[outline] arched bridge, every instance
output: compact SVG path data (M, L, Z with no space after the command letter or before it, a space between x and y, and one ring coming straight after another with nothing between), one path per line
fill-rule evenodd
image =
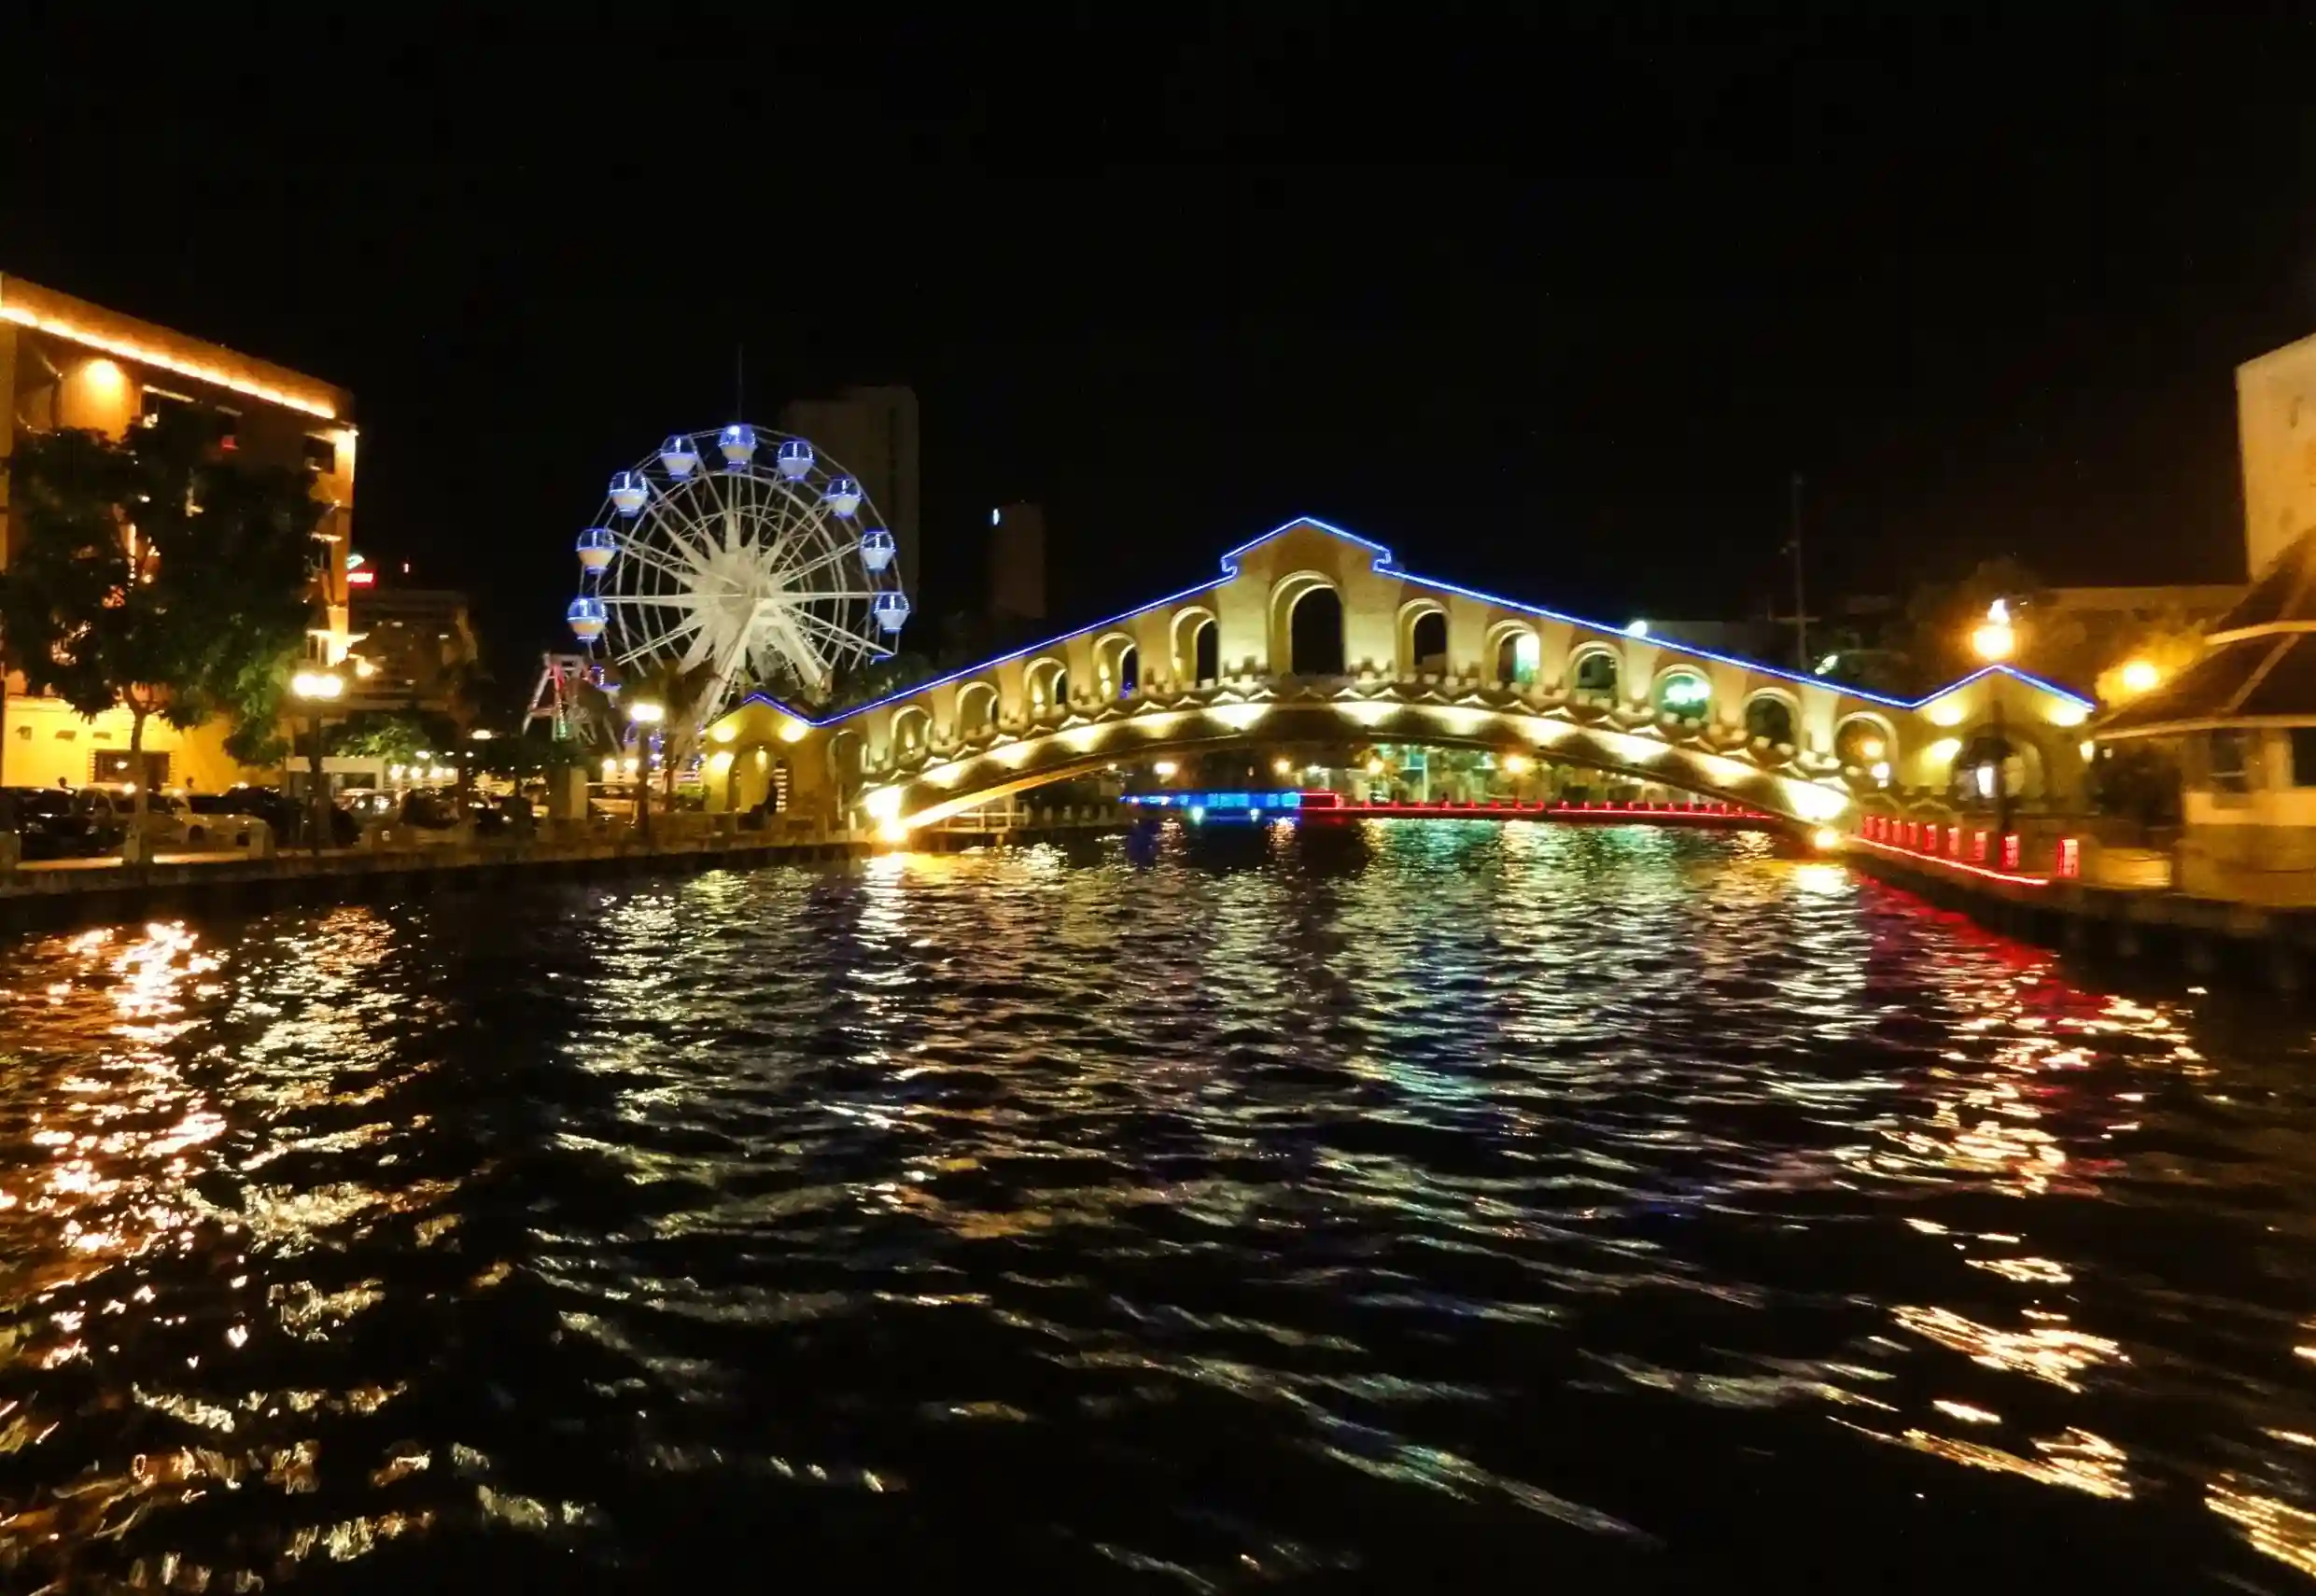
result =
M1380 742L1510 751L1609 771L1747 805L1804 825L1848 828L1881 791L1945 786L1956 756L1987 727L1998 728L2054 796L2079 791L2083 767L2074 732L2089 703L2007 668L1985 670L1917 701L1903 701L1474 591L1402 569L1388 548L1305 517L1226 553L1219 578L1113 618L821 720L755 695L709 728L706 776L711 808L751 808L785 772L788 808L827 822L907 831L1036 786L1120 763L1233 749Z

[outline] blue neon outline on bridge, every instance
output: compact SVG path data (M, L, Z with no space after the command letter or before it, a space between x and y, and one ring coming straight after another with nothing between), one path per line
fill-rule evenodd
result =
M1370 569L1412 584L1468 597L1506 609L1628 639L1625 629L1405 570L1390 548L1313 516L1298 516L1225 553L1220 560L1223 576L929 680L919 682L821 721L760 692L748 694L736 708L754 703L765 704L816 730L834 726L847 720L979 674L998 665L1034 655L1074 638L1189 597L1214 591L1240 576L1239 560L1246 553L1303 525L1375 552ZM1914 700L1900 699L1818 676L1804 675L1755 661L1671 640L1649 637L1642 640L1662 651L1724 664L1778 680L1826 689L1873 704L1914 712L1991 675L2007 675L2089 711L2096 703L2047 679L2002 665L1990 665Z

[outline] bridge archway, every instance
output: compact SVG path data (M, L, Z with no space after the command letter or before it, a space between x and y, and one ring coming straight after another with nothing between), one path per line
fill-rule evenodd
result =
M1176 612L1171 623L1173 679L1178 685L1194 688L1209 684L1219 679L1219 626L1213 611L1202 606L1186 606Z
M1138 684L1139 669L1139 651L1132 637L1122 632L1113 632L1101 637L1094 645L1095 684L1098 700L1107 700L1130 695Z
M1493 684L1522 692L1535 685L1539 678L1541 660L1541 641L1534 627L1523 622L1499 623L1489 634L1489 656L1493 665Z
M1339 677L1346 674L1345 616L1340 593L1330 579L1316 571L1300 571L1282 579L1273 586L1271 601L1271 657L1275 670L1283 664L1286 674L1298 677Z
M1397 623L1397 670L1401 679L1447 675L1449 648L1448 618L1444 607L1435 600L1421 598L1408 601L1400 607Z
M1597 703L1614 703L1619 693L1621 676L1621 662L1617 651L1604 642L1579 646L1571 657L1569 665L1571 690Z
M1033 721L1058 707L1067 707L1068 683L1066 664L1048 655L1031 660L1024 671L1024 708L1028 718Z
M1000 710L1000 700L996 687L986 681L970 681L960 688L956 702L955 734L959 742L971 745L995 733Z
M1792 749L1798 747L1797 733L1801 707L1790 693L1775 689L1757 689L1747 700L1744 711L1744 726L1748 740L1759 746Z

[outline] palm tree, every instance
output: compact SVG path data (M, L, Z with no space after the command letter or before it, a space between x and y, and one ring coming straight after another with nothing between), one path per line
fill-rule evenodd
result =
M629 702L654 701L663 707L663 753L666 802L663 807L673 810L677 765L690 759L705 728L701 723L718 673L709 662L687 668L674 661L658 661L621 685L622 695ZM649 802L639 783L639 803Z

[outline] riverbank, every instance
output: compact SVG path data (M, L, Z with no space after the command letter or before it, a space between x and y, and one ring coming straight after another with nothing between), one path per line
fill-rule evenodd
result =
M2316 913L2197 898L2161 888L2107 885L2063 877L1999 872L1852 837L1846 857L1853 868L2011 936L2072 953L2113 959L2152 971L2169 970L2199 981L2218 980L2258 985L2283 993L2298 993L2316 984Z
M524 838L417 841L406 828L359 847L258 855L232 850L167 855L139 865L108 859L29 863L0 871L0 932L135 919L198 909L265 909L291 904L389 900L480 889L537 880L642 873L682 873L860 857L889 847L871 831L828 829L791 822L746 831L729 817L681 816L658 820L649 841L623 823L544 828ZM922 850L950 851L1008 838L1028 841L1059 833L1123 829L1141 818L1129 810L1091 806L1024 813L1022 822L1001 834L961 827L927 830L910 836L910 846Z

